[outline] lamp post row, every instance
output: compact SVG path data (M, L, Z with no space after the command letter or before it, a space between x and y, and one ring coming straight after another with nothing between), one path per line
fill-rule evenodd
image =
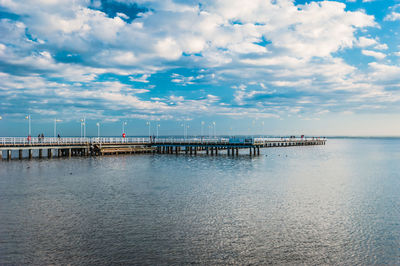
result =
M216 137L216 123L214 120L208 127L209 131L208 132L209 137L214 136L212 137ZM86 118L83 118L80 120L81 124L81 137L86 137ZM186 124L186 122L180 125L183 127L183 133L185 140L188 136L188 130L190 126ZM28 135L30 138L31 134L31 116L30 114L25 117L28 121ZM57 135L57 124L58 122L62 122L62 120L55 118L54 121L54 137L58 136ZM151 122L147 120L146 124L148 127L148 135L150 138L151 134ZM125 127L127 124L127 122L123 120L122 125L122 133L125 138ZM205 135L204 134L204 128L205 122L201 120L201 136ZM100 122L96 122L97 130L97 136L100 137ZM159 133L160 124L156 124L156 135L158 139ZM264 133L264 121L261 122L263 131ZM255 121L252 121L254 128ZM3 116L0 116L0 120L2 120ZM229 129L232 130L232 128Z

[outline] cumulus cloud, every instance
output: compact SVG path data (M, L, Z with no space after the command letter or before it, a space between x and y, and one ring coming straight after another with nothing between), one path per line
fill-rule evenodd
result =
M84 109L101 108L105 111L117 108L133 112L136 117L143 117L147 115L165 117L182 116L189 113L201 113L229 115L241 113L249 115L263 113L267 116L278 116L289 110L310 111L318 104L327 104L328 98L341 97L346 93L346 97L359 99L360 95L370 95L383 90L380 86L367 87L362 81L364 74L337 54L348 49L361 48L364 55L383 61L387 57L382 51L390 50L388 45L380 43L379 38L371 37L367 32L370 27L379 27L372 16L362 10L348 11L345 4L337 1L314 1L298 6L291 0L254 0L244 3L239 0L226 0L193 2L144 0L136 1L107 1L107 6L101 1L41 1L33 5L28 0L14 1L2 0L0 6L9 12L18 15L18 19L0 19L0 69L2 77L0 93L13 103L12 97L19 95L34 99L36 106L45 109L59 103L56 97L63 97L66 101L58 110L74 107ZM181 88L201 83L205 87L191 94ZM166 83L158 82L157 87L165 91L148 90L156 86L151 83L158 78ZM379 73L381 69L376 65L370 65L370 70ZM33 95L43 94L42 105ZM193 70L191 74L181 73L182 68ZM385 20L395 20L395 12ZM345 105L344 101L338 101L335 106ZM200 69L205 69L205 73L200 73ZM246 80L255 82L249 85ZM382 99L388 95L383 93ZM316 104L306 104L310 101Z

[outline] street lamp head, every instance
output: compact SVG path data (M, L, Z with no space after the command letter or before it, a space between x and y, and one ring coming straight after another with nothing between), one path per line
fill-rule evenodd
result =
M97 121L96 126L100 126L100 125Z
M0 120L2 120L2 116L0 116Z
M29 115L25 117L25 119L29 119Z

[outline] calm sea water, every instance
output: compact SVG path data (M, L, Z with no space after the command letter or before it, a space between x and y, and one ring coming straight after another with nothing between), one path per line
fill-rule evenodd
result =
M376 264L400 264L400 139L331 139L326 146L277 148L262 149L262 156L249 158L247 149L240 157L215 156L155 155L114 156L90 158L16 160L0 162L0 264L237 264Z

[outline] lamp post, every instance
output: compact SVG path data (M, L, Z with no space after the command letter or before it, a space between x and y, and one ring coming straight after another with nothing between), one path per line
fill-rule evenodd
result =
M86 125L85 118L83 118L79 121L81 121L81 137L83 136L84 139L86 136ZM83 135L82 132L82 128L83 130Z
M148 134L150 140L151 131L150 126L151 126L151 122L149 121L147 121L146 124L148 127Z
M28 115L24 118L28 120L28 137L32 136L31 135L31 118L30 114Z
M156 134L157 132L157 139L159 136L159 130L160 124L157 124L156 130L157 128Z
M186 126L184 122L183 124L180 125L183 127L183 137L185 140L185 133L186 129L185 131Z
M124 121L122 123L122 134L126 133L125 132L125 125L127 125L127 123L128 122Z
M205 122L203 121L201 121L201 136L203 136L204 132L203 128L204 130L204 126Z
M56 137L56 133L57 129L56 131L57 124L56 126L57 122L61 122L63 120L58 120L56 117L54 120L54 138Z
M190 126L188 124L186 127L186 138L188 138L188 130Z
M214 138L216 138L216 122L214 121L212 122L213 126L214 134Z
M100 136L100 123L98 122L96 123L97 129L97 133L98 137L97 135L98 139Z

